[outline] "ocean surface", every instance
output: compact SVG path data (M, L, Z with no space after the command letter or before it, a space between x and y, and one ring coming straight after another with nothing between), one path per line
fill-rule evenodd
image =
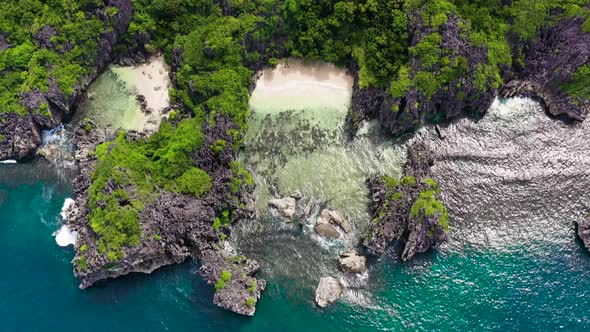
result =
M160 269L150 275L135 274L99 284L82 291L72 273L73 248L58 247L52 234L61 227L60 211L65 199L72 196L71 177L40 160L26 164L0 164L0 331L400 331L404 330L447 331L517 330L522 331L590 331L590 255L575 236L574 221L586 214L590 205L590 122L572 127L547 117L536 103L525 99L497 101L483 120L477 121L463 119L441 128L445 140L438 139L432 129L426 129L406 140L392 140L370 124L352 141L343 134L342 105L333 100L334 108L321 108L336 120L316 126L313 106L252 117L251 125L260 135L248 134L242 159L253 171L262 199L300 189L306 196L324 200L326 205L343 210L354 224L357 238L367 222L365 175L381 171L398 176L409 141L423 139L435 149L436 161L432 176L439 181L450 215L450 242L438 250L418 255L409 263L400 262L400 245L394 244L380 260L370 260L368 275L346 290L342 300L322 311L313 302L315 288L321 276L338 274L336 256L355 242L327 242L314 235L306 225L287 225L270 213L264 204L259 204L260 219L237 226L230 239L241 252L260 260L268 286L251 319L226 312L212 304L213 289L200 278L198 261ZM308 125L307 133L299 136L283 128L297 128ZM272 136L277 144L261 144Z

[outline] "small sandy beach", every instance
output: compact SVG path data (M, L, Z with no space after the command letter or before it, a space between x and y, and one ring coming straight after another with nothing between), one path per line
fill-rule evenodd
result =
M286 61L281 61L276 68L271 68L264 70L251 97L250 104L253 110L258 114L276 113L287 110L316 110L326 108L348 108L351 100L353 80L344 70L328 63L305 63L301 60L295 59L290 59Z

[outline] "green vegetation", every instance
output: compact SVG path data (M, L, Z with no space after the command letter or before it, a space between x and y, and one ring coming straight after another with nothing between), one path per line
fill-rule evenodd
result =
M570 81L566 83L561 86L561 90L566 93L572 97L577 98L590 99L590 65L586 65L578 68Z
M226 146L227 142L224 140L223 140L217 139L214 144L211 145L211 149L215 155L218 155Z
M170 61L174 48L182 50L183 64L178 70L173 98L185 104L194 114L225 114L231 116L237 124L244 125L248 114L248 86L252 71L246 66L266 59L267 64L274 65L279 57L288 55L323 60L343 65L355 62L359 67L360 87L376 86L388 89L394 98L401 98L411 88L417 88L428 98L458 79L470 75L465 59L441 45L441 27L453 16L458 16L463 37L476 47L486 47L488 58L472 76L480 91L501 85L500 67L511 65L513 59L507 39L511 34L522 40L535 39L541 27L553 24L564 17L581 16L587 18L582 28L590 31L590 11L585 0L426 0L362 1L340 0L310 1L286 0L245 0L224 2L232 9L234 16L224 16L217 2L205 0L133 0L134 9L132 22L116 51L121 52L131 49L141 49L153 52L163 50ZM10 47L0 52L0 69L4 74L0 79L0 112L27 113L26 109L18 102L18 93L49 90L49 77L54 78L61 91L69 95L78 80L91 71L101 32L107 30L118 10L95 0L71 1L54 1L29 0L22 2L0 2L0 26ZM413 32L408 28L417 19L429 28L416 45L409 47ZM48 36L47 47L42 47L35 37L41 33ZM417 72L410 71L411 62L420 63ZM263 42L264 49L245 46Z
M416 186L416 178L413 176L405 176L400 180L400 184L404 186Z
M213 227L214 231L219 231L222 226L228 226L231 224L230 211L226 209L221 212L219 216L214 218Z
M211 181L207 173L191 165L190 153L203 144L203 138L198 117L181 121L176 127L168 122L162 124L159 131L146 141L129 142L124 132L120 132L116 140L98 145L96 152L98 162L92 177L93 182L89 190L89 205L91 209L89 217L91 227L99 236L99 248L102 253L106 253L112 261L123 257L122 247L130 245L136 245L140 243L141 230L139 215L145 206L157 198L159 188L175 192L183 193L199 197L211 189ZM110 190L113 186L119 189Z
M256 280L254 279L252 279L250 287L248 288L248 292L251 294L255 292L256 290Z
M230 272L226 270L222 271L220 276L215 285L215 287L216 293L226 287L226 283L230 281L232 276Z
M444 205L440 201L435 198L435 194L434 190L427 190L420 193L418 197L412 206L410 214L410 217L413 218L419 217L420 213L422 213L424 217L429 217L438 215L438 221L439 225L443 227L444 231L448 229L448 213Z
M434 216L438 217L438 223L445 231L448 230L448 213L446 208L440 200L436 199L436 195L440 195L440 190L436 181L429 177L422 178L422 183L428 186L429 189L422 191L417 198L411 208L410 215L411 218L419 217L421 213L425 217L430 217Z
M539 29L566 16L590 17L584 0L397 0L389 1L367 0L354 1L348 0L303 1L295 0L235 0L223 2L231 8L232 16L224 15L218 2L206 0L132 0L134 6L132 22L116 52L131 50L163 51L168 62L177 59L174 86L170 91L170 98L182 106L160 125L159 131L146 141L131 141L121 132L115 140L99 145L96 151L97 162L89 192L89 223L98 237L98 250L113 261L124 257L124 247L139 245L144 235L138 218L144 209L166 191L203 198L213 185L209 174L198 168L191 155L204 146L203 125L214 125L220 115L231 119L235 126L227 132L232 141L219 139L208 147L216 156L225 149L239 147L249 114L248 102L250 85L255 68L266 64L275 65L278 58L292 56L323 60L341 65L358 64L359 86L384 88L397 100L414 88L427 100L464 79L473 80L479 93L501 85L500 71L514 62L508 39L511 35L524 40L536 38ZM19 2L0 2L0 29L8 47L0 52L0 112L28 113L19 102L19 94L35 91L48 91L52 77L61 91L69 95L78 80L92 70L100 35L112 22L117 9L106 7L101 0L57 1L26 0ZM461 38L475 47L486 49L488 59L473 71L467 59L442 44L443 27L452 16L458 16ZM242 190L253 185L252 175L237 162L224 166L231 170L233 177L225 184L229 190L228 202ZM589 68L584 66L576 72L571 81L562 86L563 91L577 97L588 97ZM415 178L405 177L399 181L390 178L386 180L394 202L403 198L398 186L419 186ZM231 222L231 204L227 203L212 223L216 232ZM440 211L438 204L425 194L417 211ZM417 20L427 27L416 44L410 47L415 31L408 30ZM36 37L41 32L51 35L48 47L41 47ZM49 117L48 103L42 103L33 113ZM421 100L410 106L416 108L427 105ZM89 133L93 128L88 120L83 127ZM590 30L588 18L582 29ZM463 99L468 97L460 93L456 98ZM445 119L443 111L436 118Z
M192 167L185 172L176 180L177 186L178 191L182 193L191 195L195 197L200 197L211 189L211 180L208 174L204 171L196 167Z
M88 270L88 266L86 260L87 259L83 256L77 257L76 264L80 270L84 271Z
M401 201L404 196L404 191L411 187L418 187L420 191L417 196L412 198L413 202L410 209L410 218L419 218L435 216L438 217L438 223L444 230L448 230L448 213L441 201L436 198L440 193L440 189L436 181L429 177L424 177L420 182L420 187L415 176L405 176L398 181L390 176L382 176L381 179L385 184L387 190L386 197L390 198L386 200L378 213L378 217L373 220L377 222L385 217L388 209L396 204L406 205L406 201Z
M37 90L44 92L49 90L50 78L54 79L60 91L67 95L72 93L75 85L83 76L88 74L93 70L94 60L98 50L100 35L109 28L110 22L103 22L100 18L101 13L113 14L113 8L106 7L102 1L87 0L79 1L53 1L28 0L24 1L0 1L0 30L6 38L6 42L10 47L0 52L0 87L0 112L27 114L28 110L19 103L19 94ZM40 106L32 113L50 117L45 104ZM42 43L37 36L45 36Z
M252 307L255 305L255 301L254 297L251 297L251 296L247 298L246 303L247 306Z
M231 167L233 174L232 180L229 185L230 187L230 193L238 193L241 188L245 185L250 186L250 187L254 185L254 182L251 174L245 169L241 166L239 162L232 162Z

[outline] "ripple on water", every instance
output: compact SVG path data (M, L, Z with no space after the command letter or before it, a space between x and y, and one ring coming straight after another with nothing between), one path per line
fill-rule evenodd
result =
M588 292L590 288L590 258L575 240L573 222L586 213L590 200L590 157L589 122L571 126L547 117L538 104L528 99L517 98L508 100L497 100L484 118L478 121L462 119L441 128L445 139L439 139L433 129L427 129L416 135L434 149L436 160L432 175L443 188L443 199L450 212L450 242L437 251L417 256L411 263L400 263L398 244L393 245L382 259L370 262L369 280L365 288L345 293L343 302L316 317L318 322L328 320L334 329L344 326L351 330L400 329L425 330L467 330L500 329L541 330L561 328L577 329L590 327ZM286 114L284 109L276 114L251 117L255 134L246 139L247 148L241 158L253 171L262 203L258 208L264 213L268 196L300 189L308 195L328 200L330 204L351 214L357 225L366 222L366 178L373 173L386 173L399 176L405 157L405 144L393 143L383 136L368 134L365 127L354 141L343 140L343 116L335 128L318 126L300 110ZM335 252L311 240L296 225L284 226L281 221L263 213L262 219L236 231L233 237L243 251L263 262L263 274L269 279L272 291L266 294L259 311L266 309L264 303L277 303L281 298L288 302L305 302L312 306L313 292L320 276L336 273ZM314 134L314 130L327 130L324 135Z

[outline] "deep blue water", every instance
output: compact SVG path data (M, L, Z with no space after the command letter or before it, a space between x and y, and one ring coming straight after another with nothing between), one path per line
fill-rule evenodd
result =
M346 299L324 311L317 310L312 301L314 285L302 285L296 277L272 277L253 318L244 318L222 311L211 303L213 292L198 275L198 262L191 262L162 269L151 275L134 275L107 282L86 290L80 290L72 272L72 250L58 247L51 235L61 224L58 215L65 198L72 196L69 180L61 180L41 165L0 165L0 259L2 266L0 289L0 331L11 331L305 331L447 330L507 330L542 331L558 330L581 331L590 329L590 257L573 235L561 241L539 241L498 247L456 246L420 256L410 264L400 264L394 247L382 260L371 265L369 283L366 289L348 294Z

